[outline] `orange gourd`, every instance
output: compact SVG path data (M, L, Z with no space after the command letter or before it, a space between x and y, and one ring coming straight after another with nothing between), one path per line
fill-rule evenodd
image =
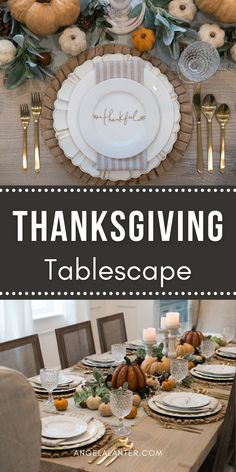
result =
M142 27L132 33L132 42L133 46L141 52L145 52L150 50L154 47L156 39L154 32L152 30Z
M138 390L143 389L146 385L146 379L144 374L141 368L136 364L132 364L129 358L125 357L126 364L123 363L116 368L113 374L112 379L112 387L116 389L122 387L126 381L129 389L134 392Z
M196 5L199 9L203 11L211 14L215 16L219 22L223 23L227 23L231 24L236 22L236 4L235 0L195 0Z
M80 13L80 0L8 0L8 6L11 13L12 17L21 23L25 24L29 30L38 35L47 35L55 33L61 26L68 26L75 23Z
M60 398L55 399L54 404L55 408L59 411L63 411L67 409L68 405L68 401L64 398L62 397L58 397Z
M182 338L184 342L190 344L195 348L199 347L204 338L203 334L199 331L191 330L192 331L187 331L183 334Z
M176 351L177 357L183 357L187 354L194 354L195 350L195 349L191 344L187 343L185 343L182 339L178 345L177 344Z
M141 366L142 370L146 373L144 374L153 375L160 375L164 373L165 372L169 373L170 371L170 359L163 357L159 357L159 355L156 359L156 357L151 357L149 358L144 360Z

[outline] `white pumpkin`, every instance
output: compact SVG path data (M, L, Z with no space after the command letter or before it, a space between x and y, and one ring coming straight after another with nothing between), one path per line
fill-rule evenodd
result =
M76 26L72 26L74 27L67 27L59 38L59 43L63 52L70 55L75 56L79 54L85 50L87 46L86 35L83 31L82 31Z
M9 63L14 60L17 50L13 43L10 41L6 39L1 39L0 42L0 65L5 65Z

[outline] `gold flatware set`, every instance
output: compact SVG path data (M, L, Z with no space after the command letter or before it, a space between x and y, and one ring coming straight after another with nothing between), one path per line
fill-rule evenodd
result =
M224 174L226 165L225 162L225 128L230 116L230 110L227 104L220 104L218 107L215 97L211 94L206 95L202 101L201 96L201 85L197 83L193 97L193 103L197 126L197 171L201 174L204 170L203 145L202 142L201 117L202 113L204 115L207 121L208 133L208 141L207 164L207 169L210 174L214 171L213 144L212 129L212 122L215 116L221 128L221 145L219 165L219 169L222 174Z
M161 426L166 429L170 429L177 430L194 433L197 434L201 434L204 430L201 428L194 426L186 424L174 423L170 423L161 418L159 418Z
M39 128L39 121L42 109L42 103L40 94L37 92L31 94L31 111L33 116L34 124L34 168L36 173L40 173L40 151ZM28 104L22 104L20 107L20 112L21 122L23 130L23 159L22 164L23 170L28 170L28 161L27 138L27 129L29 125L31 117L30 114L30 110Z
M96 463L96 465L100 465L104 463L105 461L105 466L107 467L120 457L121 457L122 454L132 450L134 445L133 442L129 441L128 442L128 438L118 438L111 442L109 446L106 446L99 450L97 456L96 456L89 460L89 464Z

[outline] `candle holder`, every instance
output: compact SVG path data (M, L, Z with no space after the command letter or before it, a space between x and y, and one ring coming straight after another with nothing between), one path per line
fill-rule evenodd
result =
M178 334L178 330L179 326L174 327L176 328L168 328L169 333L168 336L168 356L170 359L174 359L177 357L176 350L176 342Z
M144 348L146 352L145 360L146 359L147 359L151 357L152 357L152 351L154 344L155 346L156 341L148 341L142 340L143 346L144 344Z
M169 345L169 341L168 337L169 333L168 329L160 329L160 331L164 336L163 345L164 343L163 351L163 355L166 357L168 357Z
M110 0L109 3L107 19L111 26L108 30L110 33L119 34L119 35L123 34L127 34L135 30L139 26L140 26L143 20L145 12L145 4L144 0L142 6L141 11L137 17L133 18L129 18L129 14L132 9L137 5L137 0Z

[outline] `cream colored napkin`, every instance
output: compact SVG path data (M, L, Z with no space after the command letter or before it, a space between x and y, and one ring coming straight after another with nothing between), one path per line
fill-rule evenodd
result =
M144 70L143 61L135 57L128 60L118 61L107 61L96 63L95 69L96 75L96 84L112 78L127 78L143 84ZM113 170L147 170L147 154L144 150L141 154L127 158L112 158L98 154L97 157L97 169L106 171Z

